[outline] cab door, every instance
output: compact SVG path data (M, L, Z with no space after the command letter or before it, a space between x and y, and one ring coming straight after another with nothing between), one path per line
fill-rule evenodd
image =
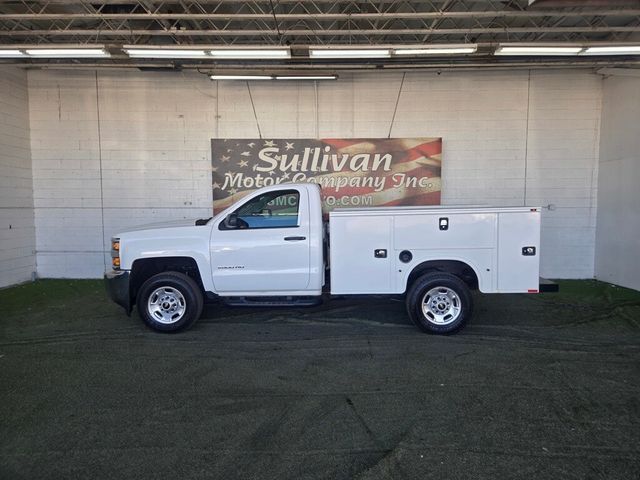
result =
M266 295L291 292L302 292L307 288L310 278L310 240L309 203L308 194L305 189L291 187L271 190L254 195L233 211L231 215L217 221L213 228L210 243L213 281L217 293L236 295Z

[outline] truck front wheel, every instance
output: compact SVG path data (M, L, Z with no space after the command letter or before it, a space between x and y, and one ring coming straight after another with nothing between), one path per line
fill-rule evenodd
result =
M473 306L472 296L466 284L458 277L449 273L433 272L424 275L415 280L408 291L406 298L406 305L409 316L416 325L426 333L445 334L453 333L463 327L467 320L471 317Z
M137 296L137 306L139 314L145 323L154 330L162 332L175 332L188 328L200 317L203 307L203 297L199 287L191 278L184 274L176 272L163 272L148 279L141 287Z

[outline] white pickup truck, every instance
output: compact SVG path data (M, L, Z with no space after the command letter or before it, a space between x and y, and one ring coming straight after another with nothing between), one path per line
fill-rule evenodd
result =
M109 295L130 314L134 304L147 325L157 331L172 332L187 328L200 317L204 301L219 300L231 305L254 306L310 305L319 303L323 295L404 295L409 316L423 331L446 334L460 329L472 315L472 290L488 293L536 293L544 289L539 278L540 209L527 207L389 207L336 210L330 213L328 225L323 222L320 187L314 183L276 185L256 190L211 219L149 226L122 233L112 239L112 270L105 275ZM547 290L555 290L554 284L548 284Z

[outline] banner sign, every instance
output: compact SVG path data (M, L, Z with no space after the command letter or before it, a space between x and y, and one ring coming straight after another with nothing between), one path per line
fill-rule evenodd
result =
M265 186L287 183L313 182L322 186L323 209L326 213L337 207L355 207L407 205L432 205L440 203L441 183L441 162L442 138L389 139L212 139L213 202L214 214L219 212L252 191Z

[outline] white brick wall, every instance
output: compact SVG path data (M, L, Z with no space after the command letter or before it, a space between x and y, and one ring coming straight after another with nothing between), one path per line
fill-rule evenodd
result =
M555 205L555 210L544 210L542 225L542 244L541 273L550 277L573 278L593 278L594 267L598 153L602 92L602 80L601 75L567 72L562 75L555 73L541 72L531 74L527 150L527 185L526 200L528 204L545 206L551 204Z
M25 71L4 66L0 70L0 287L30 280L35 270L35 237L31 159L29 149L29 128L27 78Z
M601 280L640 290L640 262L637 255L640 250L640 77L611 76L604 80L604 90L602 124L602 139L600 147L598 206L596 244L596 277Z
M210 139L214 137L256 137L258 133L246 83L214 82L199 74L46 70L29 72L30 103L39 273L43 276L100 276L109 258L102 252L111 234L127 226L165 219L207 216L211 207L210 178ZM407 73L391 135L396 136L443 136L443 203L480 203L521 206L525 202L535 205L554 204L557 209L543 213L542 274L550 277L593 278L595 207L601 92L601 77L586 71ZM263 137L387 137L403 73L342 74L337 82L318 83L318 111L314 84L298 82L252 82L250 87Z

